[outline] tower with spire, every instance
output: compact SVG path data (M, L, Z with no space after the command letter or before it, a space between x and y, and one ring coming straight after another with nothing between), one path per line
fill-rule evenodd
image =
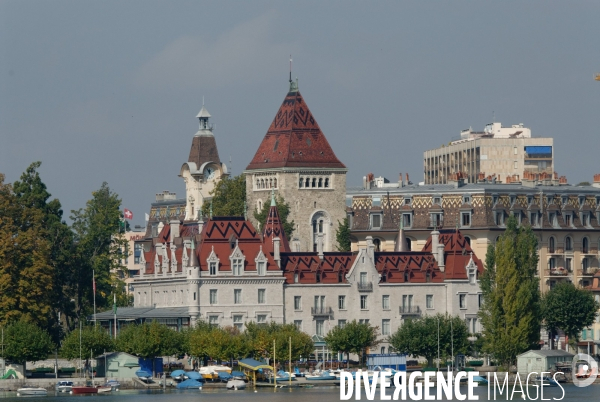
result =
M283 198L290 208L288 222L294 220L295 228L290 240L295 246L293 251L316 251L318 243L323 240L323 251L336 251L335 235L338 225L345 217L346 167L337 157L299 91L298 81L293 81L290 72L289 90L268 130L246 170L246 193L250 211L261 209L263 205L267 205L271 191ZM256 226L253 214L249 213L251 219Z
M213 131L214 126L210 122L211 115L206 108L203 101L202 107L200 111L197 115L199 122L198 132L194 135L188 159L182 166L179 175L184 180L186 188L186 207L185 220L196 220L205 200L210 199L210 192L214 189L216 182L225 176L229 175L226 164L220 161L216 140Z

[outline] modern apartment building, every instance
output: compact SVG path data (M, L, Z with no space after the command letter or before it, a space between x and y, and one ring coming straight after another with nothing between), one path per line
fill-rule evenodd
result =
M531 130L520 124L509 127L502 127L501 123L496 122L486 125L483 132L476 132L469 129L462 131L459 138L453 140L446 146L424 152L424 184L447 184L453 174L462 174L465 180L471 183L477 182L481 176L496 182L507 182L507 177L511 178L536 174L539 178L547 180L554 178L554 159L553 138L537 138L531 136Z

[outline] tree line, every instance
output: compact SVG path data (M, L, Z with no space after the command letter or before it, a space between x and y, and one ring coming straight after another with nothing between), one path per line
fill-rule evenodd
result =
M71 225L66 223L60 201L51 195L39 174L40 162L33 162L14 184L5 183L5 176L0 173L0 325L5 326L11 323L22 321L34 324L49 333L53 342L58 343L65 334L77 326L78 319L83 321L87 315L93 312L93 297L92 276L95 272L96 294L96 304L99 312L110 308L115 294L119 306L131 305L132 299L125 293L124 284L116 273L126 270L120 263L125 242L122 232L121 199L105 182L94 192L84 208L71 211Z

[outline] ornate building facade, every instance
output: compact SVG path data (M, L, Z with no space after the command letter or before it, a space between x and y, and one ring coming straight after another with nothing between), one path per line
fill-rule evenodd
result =
M253 158L246 169L246 189L249 211L260 210L269 202L272 189L290 205L289 221L294 221L295 229L290 242L293 251L317 251L321 246L325 252L337 250L335 236L339 221L345 217L346 167L336 156L299 91L296 83L290 81L290 89ZM257 223L250 212L250 219L256 227Z

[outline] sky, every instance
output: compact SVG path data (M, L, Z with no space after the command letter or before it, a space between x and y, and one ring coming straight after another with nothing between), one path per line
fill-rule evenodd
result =
M554 137L556 170L573 184L591 180L599 172L600 83L592 79L600 70L600 2L596 1L295 1L62 1L0 0L0 170L11 183L34 161L41 161L40 174L50 193L61 201L67 220L71 210L82 208L104 181L123 199L123 206L134 212L133 224L142 224L156 193L169 189L183 198L185 187L178 173L187 159L203 98L212 117L220 156L235 175L241 173L253 156L287 92L290 54L300 91L339 159L348 166L347 185L359 185L369 172L396 181L400 172L409 173L413 182L423 181L423 151L441 146L470 126L479 131L493 119L506 125L522 123L536 136Z

